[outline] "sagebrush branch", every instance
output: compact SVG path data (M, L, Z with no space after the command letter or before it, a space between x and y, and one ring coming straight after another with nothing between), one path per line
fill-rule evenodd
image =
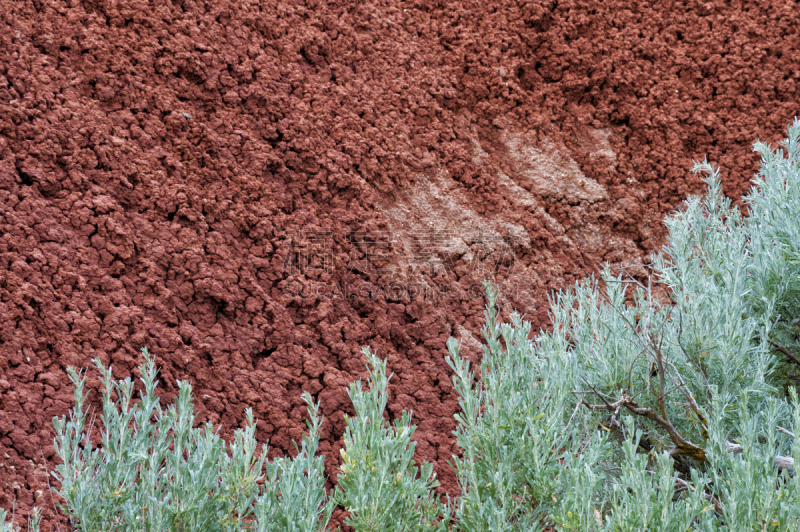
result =
M675 446L670 452L671 456L681 455L689 457L702 463L709 463L706 449L683 438L668 420L660 416L650 408L640 406L624 392L621 398L614 403L592 404L580 399L578 406L583 405L592 410L601 410L608 411L614 414L618 412L620 408L625 408L631 412L643 417L650 419L666 430ZM772 465L780 471L785 470L790 477L794 477L794 461L792 457L776 455ZM735 455L741 454L744 450L741 445L726 441L727 450ZM786 428L778 432L787 433Z
M581 399L580 403L592 410L605 410L613 413L618 411L620 406L640 416L648 418L666 430L675 447L670 453L671 456L680 455L688 456L700 462L704 463L708 462L705 449L687 440L682 436L678 432L670 422L650 408L641 406L632 399L627 393L623 393L620 399L614 403L596 404L592 404Z
M786 356L790 359L796 364L800 365L800 358L796 355L784 347L776 341L772 339L768 339L769 343L777 350Z

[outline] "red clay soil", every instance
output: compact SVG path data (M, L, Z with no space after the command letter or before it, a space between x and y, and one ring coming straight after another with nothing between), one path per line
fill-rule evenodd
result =
M483 304L475 283L487 277L504 287L503 309L525 312L536 328L547 326L547 295L595 271L602 262L639 264L663 241L662 217L703 186L687 169L703 155L724 167L724 190L736 199L746 192L758 163L750 147L755 138L776 142L800 107L800 6L791 1L773 2L508 1L258 2L134 0L0 0L0 505L25 516L34 504L53 510L45 472L54 466L52 418L73 406L66 366L88 367L93 356L113 365L118 378L134 373L143 345L158 357L164 400L174 398L177 378L193 383L199 417L220 425L225 436L241 425L245 406L255 408L259 439L270 441L272 455L288 452L305 427L301 391L307 390L322 403L327 474L335 480L349 382L365 374L360 348L368 345L388 360L392 372L390 416L409 408L418 424L416 457L434 462L445 492L458 493L447 459L457 451L451 435L457 404L445 358L448 337L460 338L469 356L477 356Z

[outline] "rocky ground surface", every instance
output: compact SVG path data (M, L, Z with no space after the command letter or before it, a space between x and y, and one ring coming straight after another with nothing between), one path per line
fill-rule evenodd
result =
M286 452L305 429L302 390L321 401L326 472L335 481L349 383L365 374L360 349L367 345L389 361L391 380L390 417L409 408L419 426L416 457L434 462L445 493L458 493L447 459L458 451L451 436L457 404L445 359L447 338L459 338L467 355L478 358L483 306L479 282L489 278L503 289L502 309L525 312L536 328L547 327L547 295L594 272L605 261L637 269L663 241L662 218L703 185L688 169L705 156L724 167L724 190L735 199L747 191L758 161L750 149L755 138L776 142L800 107L800 7L793 1L772 2L506 1L434 1L282 2L163 0L0 0L0 505L24 516L36 504L54 524L47 474L54 461L52 417L66 413L73 402L65 367L86 367L97 356L122 378L136 372L140 348L147 345L158 359L165 402L176 396L176 378L192 382L199 419L217 424L226 437L242 424L245 407L254 407L259 435L276 455Z

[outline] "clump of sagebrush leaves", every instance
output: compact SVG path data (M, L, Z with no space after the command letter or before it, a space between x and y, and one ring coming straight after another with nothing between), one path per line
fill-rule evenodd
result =
M92 423L84 411L84 378L71 369L76 405L68 417L55 419L57 454L63 463L55 468L64 512L77 530L326 530L335 505L347 511L345 521L357 531L446 530L481 531L579 530L584 531L784 531L800 529L800 477L794 466L800 458L800 404L795 387L800 369L800 124L796 119L781 150L756 143L762 166L746 199L747 217L722 194L718 171L704 161L693 170L707 174L708 194L687 200L686 208L668 219L669 239L663 251L652 258L650 275L606 267L598 280L590 279L555 295L551 302L552 330L532 337L530 324L513 312L510 323L498 322L498 292L488 285L484 357L476 368L460 356L456 341L447 342L460 406L455 435L463 453L452 460L462 496L445 505L432 492L437 485L431 464L415 465L410 412L389 424L383 416L388 399L387 364L365 349L370 382L366 391L358 381L349 390L357 416L347 419L338 486L330 499L324 489L323 457L316 457L322 420L309 395L309 431L295 457L266 462L266 448L257 453L252 412L230 445L222 441L209 424L195 428L189 384L181 383L177 403L163 410L154 394L156 369L146 350L142 372L143 392L134 404L131 380L113 382L110 370L97 363L104 385L99 449L91 446ZM1 532L18 530L0 513ZM39 514L34 511L28 529L37 530Z
M400 531L448 531L450 509L439 502L433 491L437 484L431 463L425 462L418 468L414 461L415 443L410 442L416 428L411 423L411 414L404 411L399 419L390 424L384 418L388 397L388 378L386 372L386 362L364 348L369 370L369 390L364 390L360 380L350 385L349 395L356 413L355 417L345 417L344 447L341 452L343 460L338 479L335 501L350 513L344 523L359 531L369 532Z
M91 442L92 420L87 420L85 409L85 377L70 369L76 405L68 417L53 419L56 430L55 450L62 463L55 468L54 476L61 485L57 492L65 502L61 508L76 530L192 530L225 531L244 530L312 532L325 527L333 509L326 501L323 457L315 457L322 420L318 415L318 406L306 395L310 418L308 436L303 439L296 458L280 458L268 463L266 446L258 447L252 410L247 409L247 427L235 433L234 440L228 444L219 437L210 422L195 428L190 385L179 381L179 394L175 403L164 410L155 394L157 373L153 357L143 348L144 363L140 368L143 388L138 401L133 401L134 385L133 380L113 381L111 370L96 361L103 385L99 449Z

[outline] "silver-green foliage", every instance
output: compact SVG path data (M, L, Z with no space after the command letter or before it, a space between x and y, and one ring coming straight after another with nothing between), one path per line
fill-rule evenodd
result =
M283 457L266 463L267 475L264 494L255 500L255 524L254 529L258 532L313 532L325 530L334 509L334 502L326 502L327 496L324 486L324 456L316 456L323 418L318 414L319 404L314 404L310 395L306 393L304 397L309 409L309 436L304 436L295 458Z
M687 489L686 486L703 486L706 480L699 476L699 472L695 469L689 482L680 484L671 459L665 452L650 456L638 451L640 432L622 442L623 457L618 476L607 490L607 502L605 527L601 526L600 518L594 526L583 528L588 531L592 529L625 532L634 532L649 530L684 532L702 523L709 523L704 514L714 509L714 505L704 498L702 489ZM629 417L626 421L626 426L635 427L634 420ZM677 488L686 489L684 496L678 497Z
M179 381L179 395L175 404L163 410L155 393L157 372L152 356L143 348L144 363L141 367L143 388L138 401L133 401L134 385L133 380L113 381L110 369L95 361L102 377L103 423L99 426L101 447L96 449L91 442L92 421L87 422L85 410L85 378L70 369L76 405L68 417L54 419L56 433L55 450L63 463L57 466L54 475L61 485L58 492L66 503L62 508L77 530L91 531L112 530L234 531L252 527L257 530L311 532L324 527L332 509L326 504L322 458L315 457L320 425L316 406L307 395L311 431L295 459L279 459L267 464L265 445L258 456L252 410L247 410L247 428L237 431L229 446L219 437L209 423L195 428L190 385ZM259 484L266 466L267 474L263 489Z
M784 150L774 150L759 141L754 147L762 156L761 169L755 181L757 188L752 191L748 199L751 211L748 217L749 234L751 238L750 249L753 265L753 280L750 302L758 311L769 314L773 317L770 335L793 353L800 353L800 239L800 224L798 220L800 213L800 122L795 120L783 145Z
M14 524L13 511L10 521L7 510L0 508L0 532L20 532L20 528ZM28 520L27 525L29 531L33 530L38 532L41 518L41 512L39 508L34 508Z
M461 357L456 342L452 339L448 345L451 355L447 360L454 371L454 385L460 397L461 413L456 415L458 445L464 450L462 458L454 460L462 495L457 504L456 518L464 531L495 530L536 530L543 515L559 508L559 502L576 494L576 487L566 480L574 471L586 469L591 472L608 454L606 438L594 431L590 434L577 433L578 422L568 427L570 405L574 403L569 383L574 382L578 368L569 358L563 338L546 337L542 340L552 357L537 356L536 345L529 340L530 325L515 314L512 324L497 324L495 307L497 292L487 285L489 302L486 313L485 339L487 344L480 368L481 379L477 381L468 361ZM586 476L580 499L574 503L591 508L596 485L602 481L602 475ZM584 419L584 412L577 412L576 417Z
M431 463L425 462L418 468L414 462L415 443L410 441L416 428L411 423L411 414L405 411L392 424L383 419L388 397L388 382L391 376L386 375L386 360L381 360L365 348L363 352L367 360L369 373L369 390L364 390L360 380L350 385L349 395L356 413L355 418L345 417L346 427L342 452L343 463L338 479L335 501L349 512L349 517L344 521L358 532L448 531L450 509L440 504L433 490L438 485Z
M529 341L529 325L513 315L511 325L495 323L495 296L490 290L484 355L478 380L450 342L451 364L462 407L457 435L465 456L455 462L462 491L456 513L462 530L532 530L546 523L562 530L794 530L800 528L800 474L790 478L791 468L778 469L772 465L777 456L800 461L800 411L782 353L796 351L800 303L800 122L790 127L785 154L757 144L764 158L756 187L746 199L750 216L744 217L721 192L718 172L705 162L693 170L708 172L708 195L688 200L686 209L668 219L669 241L663 252L653 258L655 281L668 292L672 301L660 302L656 290L605 269L600 283L590 280L556 295L551 307L553 330ZM622 415L637 413L623 425Z

